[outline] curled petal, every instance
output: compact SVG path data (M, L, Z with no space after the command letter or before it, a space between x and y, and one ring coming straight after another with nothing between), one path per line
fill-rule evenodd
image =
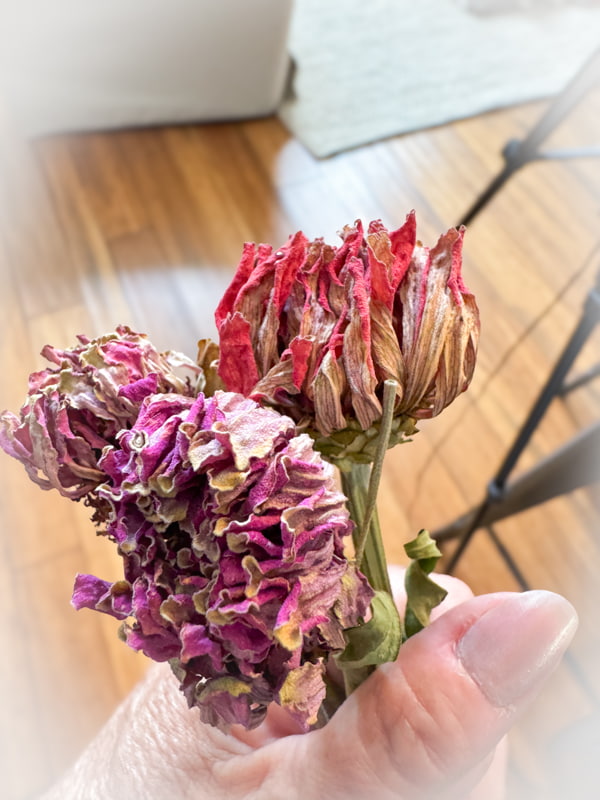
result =
M319 710L324 699L326 690L323 678L324 669L322 663L312 663L308 662L289 672L283 685L280 690L278 702L284 708L295 718L299 721L305 730L309 730L311 726L316 724Z
M116 617L118 619L124 619L130 615L132 610L132 598L131 585L126 581L121 581L111 584L92 575L77 574L72 599L72 603L75 609L88 608L98 610Z
M473 373L479 329L478 310L473 296L463 284L460 269L463 233L452 229L441 238L431 253L424 248L417 248L402 291L402 296L411 313L403 313L403 337L407 379L401 410L408 409L413 417L435 416L469 385Z
M226 348L222 349L219 361L219 376L224 385L232 391L248 394L258 380L259 375L255 359L251 334L251 325L238 311L227 316L221 326L223 341L226 342Z

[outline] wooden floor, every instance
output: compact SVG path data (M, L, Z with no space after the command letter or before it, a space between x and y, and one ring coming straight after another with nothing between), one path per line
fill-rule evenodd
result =
M247 122L53 137L30 144L20 137L7 109L0 114L0 261L3 312L0 321L0 408L18 409L24 396L27 374L43 365L38 353L46 342L68 347L78 332L99 336L121 321L148 333L159 348L176 348L194 356L197 338L214 335L213 310L235 267L245 239L281 243L297 229L335 241L337 229L359 217L398 226L409 209L416 208L422 241L433 244L438 234L454 223L501 164L500 151L506 140L526 132L545 106L538 103L396 138L321 161L314 160L275 118ZM413 443L390 452L383 480L380 511L390 560L402 561L402 544L424 526L434 529L458 516L480 497L573 327L600 262L600 160L534 163L516 176L467 232L465 279L478 296L483 323L479 362L472 388L441 417L424 425ZM146 661L117 641L115 620L69 607L73 576L79 570L115 580L120 569L108 542L96 538L84 508L32 486L18 464L0 457L1 497L0 626L0 751L3 797L18 800L33 796L63 771L144 671ZM558 780L557 738L594 720L598 701L600 566L598 497L582 490L501 523L497 531L533 587L561 591L576 605L582 624L572 650L575 666L563 666L512 735L511 797L550 798ZM526 467L598 417L600 384L598 380L552 406L519 466ZM477 593L518 587L485 532L477 534L458 571ZM600 95L593 93L555 137L557 145L600 142ZM597 333L580 357L580 368L594 364L599 342ZM587 689L577 672L593 683Z

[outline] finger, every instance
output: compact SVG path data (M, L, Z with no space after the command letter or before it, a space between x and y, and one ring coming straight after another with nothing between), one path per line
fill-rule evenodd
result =
M491 757L489 766L482 778L469 796L468 800L502 800L505 795L505 789L507 765L507 740L505 736L499 743ZM442 602L431 611L431 622L456 606L470 599L474 596L472 591L468 585L456 577L441 573L433 573L430 577L447 591L447 595ZM404 583L406 568L396 565L390 565L389 570L393 596L400 613L404 614L406 602L406 594Z
M473 598L448 611L402 646L397 662L383 665L350 697L324 729L296 739L296 758L283 766L291 773L301 764L306 768L302 775L302 798L369 798L410 800L466 796L483 774L495 746L537 692L548 675L556 667L575 630L577 617L569 602L550 592L530 592L523 594L504 593Z

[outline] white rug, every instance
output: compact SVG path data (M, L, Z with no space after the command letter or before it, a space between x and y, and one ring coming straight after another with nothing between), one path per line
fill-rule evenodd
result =
M279 114L286 125L318 158L386 137L436 125L502 107L551 95L559 91L600 43L600 8L569 7L536 15L518 13L489 17L476 16L461 8L460 0L297 0L291 31L290 49L298 67L293 81L293 95L284 101Z

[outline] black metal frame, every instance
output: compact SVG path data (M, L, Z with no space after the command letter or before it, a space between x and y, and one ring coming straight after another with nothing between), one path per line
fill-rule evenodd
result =
M481 527L490 527L493 523L557 496L589 484L600 479L600 421L594 424L509 484L508 480L519 458L553 399L577 388L594 373L594 369L571 383L566 383L566 378L578 354L600 320L600 271L594 286L587 296L581 318L498 471L488 485L486 496L480 505L452 523L433 533L433 538L440 542L461 538L445 570L452 573L474 534ZM500 548L509 567L521 585L527 587L524 578L504 548ZM493 533L492 537L498 545L499 538Z
M522 140L509 140L502 153L505 160L505 166L482 193L463 216L458 225L467 225L479 214L513 174L528 163L537 160L590 157L600 157L600 147L591 147L550 151L540 151L540 146L589 91L598 86L600 81L600 50L596 50L588 60L560 94L554 100L541 118L528 135Z
M600 319L600 271L594 286L587 297L580 320L498 471L488 485L486 495L481 504L450 524L434 532L433 536L439 543L459 537L459 542L445 569L452 574L474 534L479 528L485 527L516 580L524 589L528 588L525 578L493 529L493 523L547 500L600 479L600 460L596 455L600 450L600 423L595 424L517 479L509 483L509 478L519 458L553 399L565 395L600 374L600 364L568 383L566 378L577 356ZM505 166L463 216L459 225L468 224L480 213L514 173L529 162L540 159L600 156L600 146L559 151L541 151L540 146L584 96L600 83L600 50L597 50L549 107L532 131L521 141L510 140L504 149Z

